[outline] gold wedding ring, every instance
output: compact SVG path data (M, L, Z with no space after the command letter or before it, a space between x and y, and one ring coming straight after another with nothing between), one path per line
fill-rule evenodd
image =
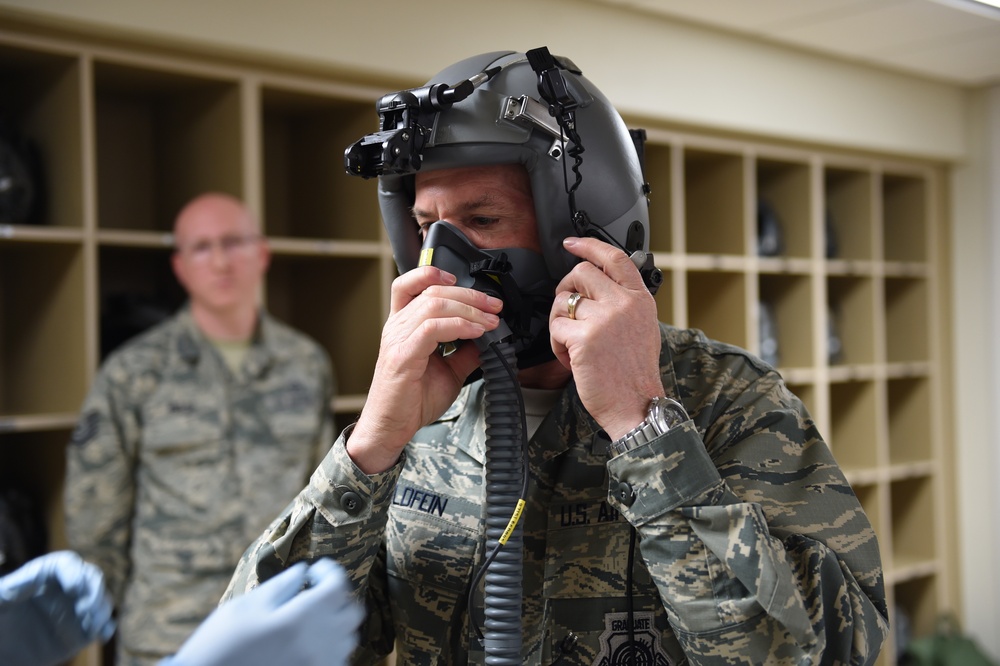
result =
M582 295L578 292L573 292L568 298L567 302L568 314L570 319L575 320L576 318L576 309L578 302L582 299Z

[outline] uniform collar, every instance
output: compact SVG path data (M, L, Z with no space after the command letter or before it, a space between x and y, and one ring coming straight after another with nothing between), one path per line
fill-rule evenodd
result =
M274 361L276 354L269 343L273 336L273 323L267 313L261 307L258 311L257 325L251 339L251 346L241 368L251 377L260 377ZM211 349L211 343L198 327L193 318L189 303L178 314L178 320L181 325L176 341L177 352L181 359L193 366L198 364L202 355Z
M601 429L583 406L578 396L575 384L572 379L562 392L556 403L540 425L529 445L530 456L534 459L550 460L564 453L578 442L584 442L589 446L596 446L596 436ZM480 462L485 461L485 395L483 379L462 388L454 402L438 421L455 421L452 432L456 434L474 432L475 436L457 437L453 444ZM466 409L471 405L477 405L477 409Z

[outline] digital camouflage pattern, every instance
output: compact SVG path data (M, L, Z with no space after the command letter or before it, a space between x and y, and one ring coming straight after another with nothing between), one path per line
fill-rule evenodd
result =
M333 382L329 357L315 342L262 313L257 333L236 377L227 369L221 357L197 329L188 309L130 342L107 358L87 398L67 453L65 508L69 546L102 568L119 610L118 664L152 664L175 651L217 604L242 552L297 494L333 441L331 406Z
M628 635L627 573L631 526L639 533L633 572L632 621L638 664L866 664L874 662L888 630L880 554L871 524L800 401L789 392L776 372L742 350L708 340L701 333L661 326L663 387L684 405L692 418L658 439L608 461L606 439L581 404L571 383L532 439L529 452L531 480L524 520L524 581L523 640L525 664L626 664ZM370 610L354 663L372 664L396 646L398 664L482 664L485 660L469 622L465 590L484 553L483 490L485 433L482 383L467 386L439 422L421 430L394 469L368 477L347 456L342 436L293 504L244 555L227 592L227 597L245 592L296 561L330 555L347 567ZM561 650L570 631L579 639L566 653Z

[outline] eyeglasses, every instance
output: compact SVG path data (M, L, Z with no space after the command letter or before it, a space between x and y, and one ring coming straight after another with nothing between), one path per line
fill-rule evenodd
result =
M178 246L176 251L185 256L193 263L206 263L212 259L214 248L218 247L226 257L231 258L242 255L249 255L261 237L255 234L246 235L231 235L223 236L217 239L205 239L183 246Z

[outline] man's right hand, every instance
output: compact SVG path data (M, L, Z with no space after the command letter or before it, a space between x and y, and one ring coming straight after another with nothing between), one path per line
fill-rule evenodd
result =
M473 340L498 326L502 301L475 290L455 286L455 277L435 267L425 266L410 271L394 280L391 291L390 313L383 328L379 354L365 406L347 444L347 452L358 467L367 474L379 473L394 465L406 444L420 428L434 421L452 404L467 377L479 364L479 351L475 344L460 345L459 349L445 358L437 353L438 345L458 340Z

